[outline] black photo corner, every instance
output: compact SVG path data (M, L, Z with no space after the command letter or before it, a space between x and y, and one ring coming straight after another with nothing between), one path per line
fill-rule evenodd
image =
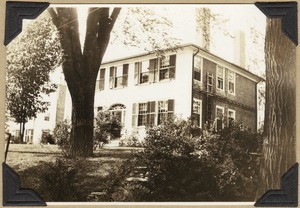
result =
M258 199L254 206L259 207L298 207L298 163L297 163L287 171L281 178L281 190L269 190ZM46 206L46 204L40 196L31 189L21 188L20 179L16 172L4 162L2 166L3 170L3 206ZM9 1L6 3L5 36L4 45L8 45L22 30L22 19L34 19L40 15L50 4L49 3L35 2L19 2ZM288 36L295 45L298 45L297 10L297 2L256 2L255 6L269 18L281 18L282 22L282 30L284 34Z

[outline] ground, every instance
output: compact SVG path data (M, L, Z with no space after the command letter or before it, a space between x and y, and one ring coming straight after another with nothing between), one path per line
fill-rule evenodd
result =
M55 163L57 158L62 158L61 150L55 145L40 145L10 144L6 163L20 176L22 188L30 188L34 190L39 190L38 185L40 181L41 174L48 163ZM83 162L82 172L78 174L84 176L84 180L80 180L80 187L83 187L84 196L83 199L93 192L101 190L101 188L105 182L107 176L114 170L113 168L119 166L124 161L132 157L132 152L136 150L133 148L126 148L109 147L94 151L94 157L88 158ZM42 194L38 193L42 196Z

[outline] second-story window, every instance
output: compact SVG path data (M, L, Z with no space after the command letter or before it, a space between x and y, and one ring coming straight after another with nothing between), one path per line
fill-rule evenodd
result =
M235 94L235 73L229 70L228 73L228 90L230 94Z
M100 73L99 77L100 77L98 81L97 79L96 86L96 90L104 90L105 76L105 68L101 68L103 69L100 69Z
M217 89L222 90L224 90L224 68L219 66L217 66Z
M199 56L195 56L194 61L194 79L200 81L202 81L202 70L203 66L202 62L203 62L201 57Z
M129 65L128 64L124 64L123 66L114 67L110 67L110 88L118 88L127 86L128 78L128 69Z
M135 84L138 84L151 83L156 81L155 75L157 74L158 64L157 58L153 59L151 59L146 61L138 62L135 63L135 74L134 78L135 80Z
M162 80L175 78L176 59L176 55L170 55L172 56L167 56L162 59L160 59L160 65L159 76L159 80Z

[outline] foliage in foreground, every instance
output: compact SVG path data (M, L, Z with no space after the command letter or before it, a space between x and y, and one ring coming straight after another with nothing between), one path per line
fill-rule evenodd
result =
M200 136L195 137L190 134L192 130L190 121L181 120L169 120L161 125L154 127L148 129L145 141L145 148L143 152L139 153L135 159L126 162L123 169L124 173L114 179L115 182L109 191L112 201L245 201L254 200L257 176L259 166L257 157L252 154L260 151L262 140L260 135L243 130L236 126L230 128L226 128L218 133L205 132ZM134 180L130 182L127 180L133 175L137 176L136 178L148 180ZM140 171L145 169L146 173L143 175ZM124 175L127 177L124 181Z
M84 178L78 176L83 172L82 163L85 161L79 160L73 160L59 159L59 158L53 163L47 163L45 167L42 169L42 173L40 174L41 180L40 178L41 183L39 185L38 190L44 200L51 201L84 201L86 197L82 192L82 188L79 185Z

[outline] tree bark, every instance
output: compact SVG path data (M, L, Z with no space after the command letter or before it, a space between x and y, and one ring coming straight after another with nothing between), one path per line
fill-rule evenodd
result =
M113 12L109 16L109 8L90 8L87 20L87 26L85 42L83 48L83 52L79 37L78 16L75 8L49 8L48 10L52 18L53 22L56 26L61 36L61 44L64 54L63 70L72 101L72 122L71 137L72 157L87 157L92 156L93 152L94 104L95 86L98 73L101 63L109 41L111 31L120 11L120 8L114 8Z
M268 190L273 189L279 189L281 176L296 162L296 139L295 134L296 128L295 124L296 120L296 96L295 92L296 88L296 46L283 33L281 29L281 19L268 19L267 24L265 44L266 76L266 105L264 131L263 155L261 161L260 178L257 197L259 197Z
M20 144L23 144L24 142L24 138L25 126L25 122L21 122L23 123L20 123L20 130L19 137L20 135L19 141L20 139Z

